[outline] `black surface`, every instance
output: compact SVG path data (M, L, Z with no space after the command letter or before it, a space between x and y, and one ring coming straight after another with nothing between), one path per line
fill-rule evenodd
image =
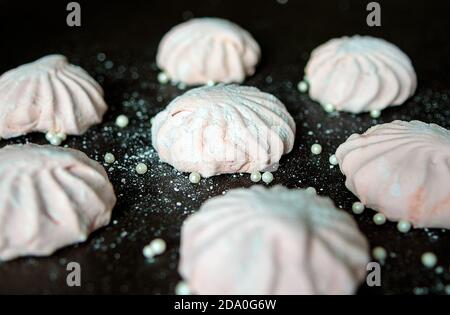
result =
M329 168L328 157L351 133L365 131L369 126L398 119L418 119L450 127L449 87L450 79L449 6L443 1L382 1L382 28L366 27L366 1L289 1L283 5L275 1L133 1L111 2L82 1L82 28L70 28L65 25L67 1L43 2L0 2L0 73L49 53L61 53L90 72L103 85L110 108L102 124L92 128L83 137L69 137L65 144L83 151L100 162L105 152L112 152L118 160L111 170L106 166L118 196L111 225L93 234L86 243L66 248L47 258L25 258L0 264L0 293L172 293L179 278L177 271L179 228L183 219L206 199L231 188L251 185L248 175L226 175L203 180L199 186L190 184L186 174L179 174L166 164L159 163L150 141L150 118L183 91L169 85L161 86L156 79L158 71L154 63L158 41L170 27L192 16L216 16L228 18L249 30L261 45L263 57L255 75L245 82L275 95L283 101L297 122L296 148L283 159L273 183L294 187L315 186L321 195L330 196L338 206L348 210L356 199L344 186L344 179L337 167ZM411 57L419 79L419 87L414 97L402 106L385 110L380 119L374 120L367 115L327 114L306 96L299 93L296 88L311 49L333 37L357 33L380 36L396 44ZM372 222L373 211L368 210L355 218L373 246L383 245L391 254L382 270L382 286L376 289L363 286L359 293L443 293L445 284L450 283L450 234L442 230L415 230L405 235L398 233L393 222L377 227ZM163 237L168 243L168 251L153 262L146 261L141 253L142 247L155 237ZM66 286L66 264L71 261L79 262L82 269L82 285L79 289ZM425 251L435 251L444 272L440 274L422 267L419 256ZM0 143L46 142L42 134L34 134ZM121 113L129 115L130 126L120 131L114 124L115 117ZM135 175L134 166L139 160L149 165L149 172L142 176ZM316 141L322 144L324 151L320 156L311 156L309 146ZM106 54L106 61L98 61L98 53Z

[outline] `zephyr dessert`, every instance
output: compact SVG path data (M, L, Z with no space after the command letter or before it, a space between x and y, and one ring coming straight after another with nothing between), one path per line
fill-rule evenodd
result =
M180 171L185 172L196 172L205 177L227 173L250 172L265 170L276 170L281 156L292 151L295 135L295 123L283 104L274 96L252 87L233 85L218 85L211 87L202 87L191 90L173 100L164 110L155 116L152 126L152 144L158 153L161 160L170 164Z
M346 187L356 195L367 206L382 213L389 219L395 221L402 220L410 222L416 227L450 228L450 131L435 124L430 124L419 121L398 121L374 126L370 128L362 135L354 134L338 147L336 154L341 171L346 177Z
M194 293L201 294L233 295L246 294L264 295L269 294L353 294L361 282L365 279L366 265L369 261L367 240L359 230L355 221L349 214L337 209L329 198L321 197L300 189L289 189L279 186L269 189L259 186L253 186L249 189L238 189L230 190L224 195L207 200L196 213L187 218L182 227L179 272Z
M310 97L325 106L329 104L339 111L358 113L382 110L389 106L395 106L403 104L415 92L417 84L416 74L409 57L396 46L383 39L369 36L362 36L357 35L350 37L334 38L314 49L305 68L305 75L309 85L309 93Z
M32 62L18 67L7 72L0 76L0 138L10 138L23 135L31 132L56 133L67 135L81 135L91 126L101 122L107 106L103 98L103 91L99 84L82 68L68 63L67 58L61 55L49 55Z
M216 18L195 18L174 27L163 37L159 45L157 55L157 64L166 74L170 80L191 85L200 85L212 82L230 83L234 82L241 83L248 76L253 75L261 54L259 46L251 34L239 26L227 20Z
M109 223L112 209L116 201L116 197L112 186L103 167L98 163L77 150L46 145L24 144L26 145L10 145L0 149L0 260L8 260L23 256L46 256L65 246L85 241L91 232Z

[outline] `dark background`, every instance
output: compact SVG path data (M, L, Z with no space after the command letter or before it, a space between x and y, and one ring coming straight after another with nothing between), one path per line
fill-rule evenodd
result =
M65 144L86 152L90 157L100 161L106 152L113 152L118 161L111 167L105 166L119 196L111 225L93 234L86 243L68 247L47 258L25 258L0 264L0 293L126 293L172 294L179 279L177 271L179 231L182 220L208 198L233 187L250 186L249 175L225 175L202 180L199 186L190 184L186 174L177 173L172 167L159 162L150 142L150 118L183 91L170 85L162 86L156 80L158 71L154 63L158 41L171 27L191 17L214 16L230 19L251 32L261 46L263 57L255 75L244 83L274 94L282 100L297 122L296 148L283 159L273 183L294 187L315 186L319 194L331 197L338 206L348 211L356 198L344 187L344 178L337 167L330 168L328 158L351 133L365 131L369 126L398 119L418 119L450 128L450 79L449 6L446 1L380 1L382 9L382 27L369 28L366 24L366 6L369 1L289 1L283 5L274 0L243 1L210 0L206 1L79 1L82 9L82 27L69 28L66 24L66 6L69 1L0 1L0 73L50 53L62 53L91 73L104 88L109 109L102 124L94 127L81 137L69 137ZM373 120L368 115L328 114L296 89L311 49L333 37L353 34L369 34L382 37L396 44L411 57L418 76L419 84L416 94L404 106L386 109L379 119ZM382 286L378 288L361 287L360 294L399 293L413 294L444 293L444 285L450 284L450 234L443 230L415 230L405 235L400 234L392 222L379 227L372 223L373 211L368 210L355 218L373 246L384 246L390 254L382 270ZM167 252L153 261L146 261L140 251L153 237L162 237L169 243ZM82 269L82 287L72 289L65 284L66 266L69 261L79 262ZM423 251L435 251L444 273L425 269L419 261ZM33 134L28 136L0 142L0 146L28 141L45 144L43 134ZM130 126L120 131L114 124L114 118L122 112L130 117ZM149 165L149 172L142 176L135 175L134 166L141 161ZM317 140L324 148L321 156L312 156L308 149Z

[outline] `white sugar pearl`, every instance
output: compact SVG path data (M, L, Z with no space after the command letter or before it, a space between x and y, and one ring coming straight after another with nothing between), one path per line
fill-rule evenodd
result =
M354 202L352 206L352 212L356 214L360 214L363 213L363 212L365 208L364 204L360 202Z
M384 247L378 246L374 248L373 247L372 253L373 257L377 260L381 262L383 262L386 260L387 256L387 252Z
M450 295L450 284L449 284L445 286L445 291L447 295Z
M124 128L128 125L129 121L128 117L124 115L121 115L117 116L115 123L118 127L123 128Z
M109 153L106 153L104 157L104 161L109 164L111 164L115 162L115 156L111 153L107 152Z
M84 242L86 241L88 237L88 233L87 232L82 234L81 234L78 239L79 242Z
M166 249L166 243L163 239L159 238L155 238L157 239L152 240L149 245L151 248L154 255L160 255L164 253Z
M322 147L321 145L316 143L311 146L311 152L316 155L319 155L322 151Z
M141 175L146 173L148 169L147 165L143 163L138 163L136 166L136 172Z
M370 112L370 116L373 118L379 118L381 115L381 111L379 110L371 110Z
M308 84L307 82L303 80L304 81L300 81L297 86L298 90L302 93L304 93L308 91Z
M152 247L150 245L146 245L146 247L145 245L142 251L144 257L148 258L152 258L154 255Z
M327 103L323 105L324 110L328 113L331 113L335 111L335 107L334 105L330 103Z
M52 136L54 137L50 138L50 141L49 141L51 145L58 146L62 143L62 139L56 136Z
M157 77L159 83L162 84L167 84L169 82L169 78L165 72L160 72Z
M55 133L48 131L45 135L46 140L51 144L54 145L59 146L62 142L66 140L67 138L66 134L62 132Z
M46 140L49 142L51 142L51 139L55 137L55 134L49 131L49 133L48 131L45 135Z
M189 177L189 181L192 183L197 184L199 183L201 179L201 175L200 174L196 172L191 172L193 173L190 173Z
M211 87L215 85L215 82L211 80L210 80L208 81L207 82L207 86Z
M436 265L437 261L437 258L435 254L431 252L424 252L421 257L421 261L424 266L428 268L432 268Z
M401 220L397 223L397 227L398 231L402 233L406 233L410 231L411 227L411 223L407 221L403 220Z
M67 139L67 135L66 134L62 132L59 132L54 136L58 137L63 141L65 141Z
M386 218L382 213L378 213L374 215L373 220L376 225L382 225L386 222Z
M264 172L261 177L263 182L267 184L269 184L273 181L274 177L272 173L270 172Z
M175 288L175 294L178 295L191 295L191 291L188 285L185 281L181 281L179 282L178 282Z
M259 182L261 180L262 176L260 172L258 171L256 171L251 173L250 178L252 182Z
M310 194L312 195L316 195L317 193L315 188L313 187L307 187L305 191Z
M179 82L177 85L178 88L182 90L184 90L186 88L186 84L182 82Z
M329 159L329 163L332 165L338 165L338 160L336 156L336 154L335 156L334 154L330 156Z

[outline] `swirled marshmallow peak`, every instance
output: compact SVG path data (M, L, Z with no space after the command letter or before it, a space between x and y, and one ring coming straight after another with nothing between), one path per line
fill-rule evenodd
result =
M0 78L0 137L5 138L11 138L33 132L47 132L79 135L83 133L91 126L101 121L107 107L103 99L103 90L95 80L85 71L79 67L68 63L66 57L59 55L48 55L33 62L20 66L5 73Z
M342 144L338 148L336 153L341 171L346 177L346 187L356 195L367 206L382 213L390 220L402 220L411 222L416 227L450 228L450 131L435 124L429 124L418 121L393 121L395 122L373 126L362 135L353 134Z
M258 44L248 32L230 21L218 18L195 18L174 27L164 36L159 45L157 55L157 64L168 76L172 81L181 82L191 85L204 84L211 82L220 82L227 83L236 82L241 83L246 77L253 74L260 57L260 49Z
M283 294L353 294L365 277L366 265L369 261L367 240L359 230L353 218L342 210L336 209L331 200L300 189L287 189L279 185L269 189L256 185L248 189L239 189L231 190L224 195L210 199L201 206L200 210L187 218L182 227L179 271L193 292L199 294L237 295L244 294L260 295Z
M264 170L276 170L280 159L282 155L292 150L295 136L295 123L283 104L274 96L263 92L253 87L220 84L212 87L202 87L191 90L173 100L167 107L154 118L152 128L152 142L161 160L170 164L180 171L187 172L196 172L205 177L226 173L250 172Z
M389 106L401 105L414 94L417 84L416 75L411 62L407 55L396 46L380 38L356 35L351 37L344 37L332 39L313 50L305 70L305 75L309 83L309 94L312 99L324 104L332 104L337 110L355 113L368 112L374 110L381 110Z
M77 150L44 145L27 144L25 145L11 145L0 149L0 260L9 260L21 256L44 256L49 255L59 248L86 240L89 233L109 223L111 212L116 200L113 188L102 166L95 161L90 159L83 153Z

